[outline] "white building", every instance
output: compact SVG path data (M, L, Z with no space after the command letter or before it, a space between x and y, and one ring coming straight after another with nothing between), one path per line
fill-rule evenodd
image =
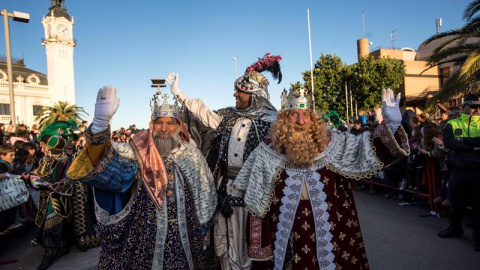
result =
M42 20L45 31L42 43L46 50L48 80L45 74L27 68L24 64L23 59L14 59L12 68L13 72L15 107L15 113L17 117L17 124L22 123L32 126L35 122L34 120L39 110L44 106L50 106L59 101L68 101L71 105L75 104L75 90L73 56L73 52L76 42L73 38L73 28L74 22L73 18L68 14L64 4L64 0L51 0L52 4L47 15ZM10 101L9 92L6 59L0 57L0 123L8 124L11 119L9 105Z

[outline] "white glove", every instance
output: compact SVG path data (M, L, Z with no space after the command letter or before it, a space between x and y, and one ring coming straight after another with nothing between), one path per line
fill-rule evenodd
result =
M166 80L170 86L171 93L175 96L181 101L183 101L187 98L186 97L179 87L179 75L172 72L170 73L169 73Z
M107 129L111 118L115 113L118 108L120 99L116 95L116 89L113 85L109 85L99 89L95 106L94 118L92 122L91 132L94 134L97 134L106 130Z
M388 88L389 89L383 89L382 94L382 112L385 118L392 133L395 133L401 123L402 117L399 107L401 97L401 93L398 93L396 100L395 98L392 89Z

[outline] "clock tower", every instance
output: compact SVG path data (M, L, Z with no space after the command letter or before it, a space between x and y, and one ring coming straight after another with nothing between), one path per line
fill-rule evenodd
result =
M51 0L51 6L47 15L43 17L42 22L45 32L45 38L41 40L44 47L45 45L47 61L47 73L49 90L52 94L52 98L54 102L63 101L68 101L71 105L75 104L75 93L74 70L73 58L74 48L76 45L76 41L73 37L73 31L74 19L67 12L65 5L65 0Z

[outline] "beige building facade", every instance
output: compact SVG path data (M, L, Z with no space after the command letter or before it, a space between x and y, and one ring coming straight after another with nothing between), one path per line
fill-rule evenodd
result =
M383 57L401 60L405 63L406 72L403 83L399 90L402 94L402 100L401 105L403 109L411 109L418 113L424 112L426 103L428 99L432 98L435 93L439 91L441 87L448 79L456 67L451 63L445 64L428 69L428 63L427 58L432 54L434 50L443 40L436 41L428 44L421 44L417 50L410 48L393 49L380 47L370 52L370 49L364 47L369 45L368 39L364 38L357 41L358 51L359 58L369 55L377 59Z

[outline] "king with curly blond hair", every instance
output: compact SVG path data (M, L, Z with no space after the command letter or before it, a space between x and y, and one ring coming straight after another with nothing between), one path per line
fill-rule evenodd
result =
M271 127L268 139L262 143L251 153L233 183L235 196L243 198L249 212L246 230L249 257L252 261L251 269L369 269L367 257L349 179L358 179L371 176L382 169L383 164L376 155L376 148L372 144L372 135L369 131L356 135L346 132L338 134L327 128L313 108L313 100L304 86L282 94L282 109L277 115L277 121ZM398 99L394 99L392 90L385 90L383 95L385 122L381 128L395 134L400 122L398 104Z

